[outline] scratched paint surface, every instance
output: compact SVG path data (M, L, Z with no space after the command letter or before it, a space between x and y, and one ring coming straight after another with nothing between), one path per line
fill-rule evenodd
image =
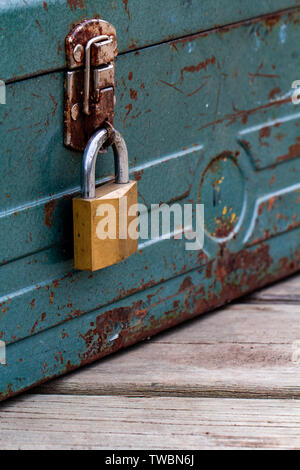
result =
M230 3L223 0L200 0L170 0L156 1L126 0L0 0L0 31L1 57L0 80L10 80L55 69L65 67L64 48L64 40L72 25L79 23L85 18L100 17L110 22L117 27L118 32L119 52L123 52L147 46L212 28L219 25L227 24L260 15L299 5L300 0L253 0L249 1L230 0Z
M78 192L81 155L63 148L62 107L63 73L57 72L8 85L7 106L0 109L2 147L0 165L1 182L0 207L1 242L0 247L0 339L7 343L7 367L0 366L0 391L3 398L42 380L65 372L191 317L216 307L265 284L295 271L300 266L300 199L299 118L300 108L291 104L291 82L299 78L300 62L298 47L300 12L296 11L216 30L121 55L117 61L117 106L116 127L124 134L129 148L131 173L139 182L139 198L147 205L163 202L201 202L205 204L205 249L199 252L187 252L183 240L161 240L156 243L141 242L139 253L120 264L93 274L73 270L71 198ZM112 174L112 157L110 153L98 159L97 180L102 181Z

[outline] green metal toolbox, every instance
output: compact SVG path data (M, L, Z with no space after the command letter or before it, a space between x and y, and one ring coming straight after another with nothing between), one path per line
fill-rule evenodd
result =
M0 339L5 355L0 366L0 398L4 399L49 379L67 372L219 306L296 271L300 266L300 112L294 84L300 77L300 2L296 0L201 0L143 0L0 0L0 25L2 100L0 107L0 182ZM139 200L150 210L152 204L203 204L205 212L205 238L202 250L185 250L185 240L162 236L149 240L140 240L138 252L120 263L92 273L74 270L73 250L72 199L79 194L82 153L64 146L64 81L67 70L65 39L75 25L92 18L106 20L116 28L119 53L115 61L116 81L115 125L128 143L130 176L138 182ZM98 158L96 173L97 183L104 183L113 173L113 158L110 150Z

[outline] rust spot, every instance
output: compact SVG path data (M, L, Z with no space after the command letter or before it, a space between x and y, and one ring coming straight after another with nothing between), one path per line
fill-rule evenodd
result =
M48 8L47 1L46 3L44 0L43 5L44 10L48 12Z
M130 98L136 101L137 101L138 97L138 94L136 90L130 89Z
M297 137L296 139L296 143L293 145L289 146L289 150L288 153L282 156L277 157L276 159L276 163L284 162L284 161L295 158L299 157L300 153L300 137Z
M133 108L132 104L131 103L127 105L126 104L125 108L127 111L127 112L123 120L123 124L124 126L129 115Z
M214 236L218 238L226 238L232 231L236 224L237 220L236 218L233 222L229 217L223 217L221 218L217 218L216 222L217 226L215 232L214 231Z
M275 74L258 73L251 73L249 72L248 74L252 79L257 78L255 77L266 78L280 78L280 76ZM252 81L253 84L253 79Z
M260 129L259 134L259 141L261 146L268 146L270 145L266 142L263 142L264 137L265 138L269 138L271 134L271 128L272 127L268 126Z
M57 110L58 106L58 104L55 99L53 95L50 92L50 96L52 103L53 101L54 107L54 108L52 112L53 117L54 116Z
M187 276L183 281L179 288L179 292L185 291L187 289L193 286L193 284L190 276Z
M251 148L250 142L246 140L242 140L240 141L242 145L247 152L250 152Z
M59 56L62 51L62 47L59 40L57 42L58 46L57 44L57 53Z
M275 25L277 25L281 20L281 16L283 15L278 14L271 16L268 17L264 20L264 24L272 31Z
M263 201L259 206L258 211L258 215L260 216L263 212L265 204Z
M138 292L138 291L145 290L148 288L153 287L156 283L156 282L152 280L148 282L147 283L143 282L141 284L138 288L136 287L127 290L123 289L120 289L119 294L116 299L117 300L119 300L123 298L131 295ZM162 279L158 282L162 282L165 280L163 279Z
M130 42L129 49L132 50L136 48L137 48L137 43L139 42L134 40L136 39L132 38L131 37Z
M67 4L70 8L72 10L76 10L77 8L81 9L85 8L85 0L67 0Z
M275 175L273 174L270 181L270 186L272 186L274 184L275 180Z
M56 206L56 201L54 200L52 200L45 204L45 212L44 223L48 228L52 227L54 222L53 219L53 214L55 210Z
M206 278L209 279L212 277L213 262L211 261L207 264L206 269Z
M273 208L277 198L275 197L277 196L275 196L271 197L268 201L268 207L267 209L269 213Z
M141 171L135 171L134 174L135 181L140 181L142 176L144 172L144 170L139 170Z
M31 304L30 302L31 308L34 308L35 304L35 299L32 299Z
M276 214L276 220L283 220L288 221L289 219L289 217L284 215L285 214L281 214L280 213ZM300 201L295 201L298 202Z
M130 82L132 80L133 76L133 72L129 72L128 79Z
M17 128L8 129L7 131L8 133L16 131L21 129L21 127L15 127Z
M42 28L37 18L35 21L40 30L42 30Z
M123 6L124 4L125 12L127 13L129 21L130 19L130 13L128 7L128 0L122 0Z
M229 291L227 293L223 291L226 297L222 300L228 300L231 298L236 297L241 285L243 285L247 291L256 288L259 283L259 278L263 283L262 275L266 275L266 269L271 265L273 261L269 254L269 245L261 245L254 251L248 250L244 250L235 254L231 254L227 249L223 250L223 256L217 259L215 273L216 277L221 283L223 287L223 290L226 285ZM243 274L239 285L231 284L227 279L229 273L237 272L238 270L242 270Z
M40 319L37 320L34 324L31 330L31 334L34 334L37 327L40 321L44 321L46 317L46 312L43 312Z
M276 95L280 95L281 91L280 87L274 87L276 88L272 89L269 95L269 99L272 100L274 100L276 96Z
M188 66L184 67L181 71L181 81L185 80L184 79L184 73L187 72L192 73L197 72L203 69L205 69L206 70L209 65L215 65L216 61L215 55L210 58L208 58L204 61L201 61L200 63L196 65Z

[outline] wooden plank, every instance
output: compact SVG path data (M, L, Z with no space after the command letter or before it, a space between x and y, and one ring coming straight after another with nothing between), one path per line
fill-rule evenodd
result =
M300 336L299 305L236 304L182 325L134 347L100 361L95 364L38 388L39 393L48 393L106 395L160 395L228 397L300 397L300 363L295 362Z
M246 301L255 301L255 302L259 301L268 302L268 301L275 302L281 302L300 303L300 275L296 275L290 278L289 278L284 281L277 283L267 288L258 291L253 293Z
M292 400L261 400L155 397L149 398L107 397L48 396L36 395L9 401L0 406L0 446L2 450L9 449L195 449L267 448L290 449L300 448L300 402Z

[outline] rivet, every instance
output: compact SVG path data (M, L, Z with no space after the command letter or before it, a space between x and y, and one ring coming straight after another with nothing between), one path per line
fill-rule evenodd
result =
M73 54L74 58L76 62L81 62L83 60L84 48L81 44L79 44L75 46Z
M76 103L76 105L75 103L71 109L71 116L73 121L76 121L78 119L80 112L80 107L78 103Z

